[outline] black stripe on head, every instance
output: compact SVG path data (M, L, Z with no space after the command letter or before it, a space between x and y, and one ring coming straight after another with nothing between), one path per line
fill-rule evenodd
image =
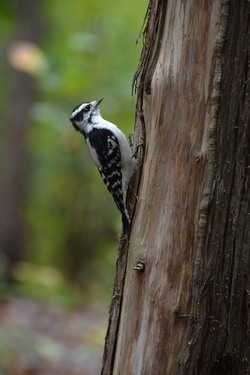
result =
M91 107L92 109L91 102L86 102L79 104L72 112L70 118L70 119L73 123L73 121L79 122L83 121L84 113L92 112L91 111Z
M70 119L71 122L75 129L80 132L83 133L83 125L87 123L87 122L91 122L93 109L91 102L84 102L75 107L71 114Z
M77 110L78 108L84 104L87 104L92 102L87 101L89 102L85 102L81 103L75 107L72 111L72 115L73 113L73 112Z

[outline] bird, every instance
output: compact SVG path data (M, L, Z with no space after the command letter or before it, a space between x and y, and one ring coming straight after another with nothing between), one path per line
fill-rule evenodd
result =
M122 131L114 124L104 119L101 115L99 106L103 99L81 103L76 106L71 113L70 120L74 128L83 135L88 149L93 161L97 168L107 188L111 194L122 216L122 223L124 232L128 231L130 227L131 219L128 211L126 202L128 187L136 167L136 159L129 145L126 137Z

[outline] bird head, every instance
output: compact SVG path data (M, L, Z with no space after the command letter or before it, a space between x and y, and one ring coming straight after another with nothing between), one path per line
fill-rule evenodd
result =
M102 102L103 98L100 99L95 101L82 103L75 107L70 117L70 122L71 120L72 124L76 130L82 132L86 126L90 125L93 121L94 117L100 115L99 106L100 103Z

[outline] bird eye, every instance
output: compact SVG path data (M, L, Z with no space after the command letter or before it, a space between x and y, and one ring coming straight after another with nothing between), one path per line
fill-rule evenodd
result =
M87 105L84 109L85 112L88 112L90 110L91 106L89 105Z

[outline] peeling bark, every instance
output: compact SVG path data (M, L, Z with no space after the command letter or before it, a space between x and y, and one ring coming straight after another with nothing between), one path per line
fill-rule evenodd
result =
M112 351L112 358L105 370L105 356L103 374L145 375L178 374L248 374L250 360L249 315L250 183L249 179L250 150L249 61L249 2L244 0L234 1L152 1L149 7L144 46L140 65L134 80L138 91L137 112L137 141L142 137L145 145L136 207L128 247L128 256L122 277L117 273L116 280L125 280L117 321L116 334L112 341L106 341L106 353ZM143 273L133 268L139 263L144 265ZM111 321L114 316L111 308Z

